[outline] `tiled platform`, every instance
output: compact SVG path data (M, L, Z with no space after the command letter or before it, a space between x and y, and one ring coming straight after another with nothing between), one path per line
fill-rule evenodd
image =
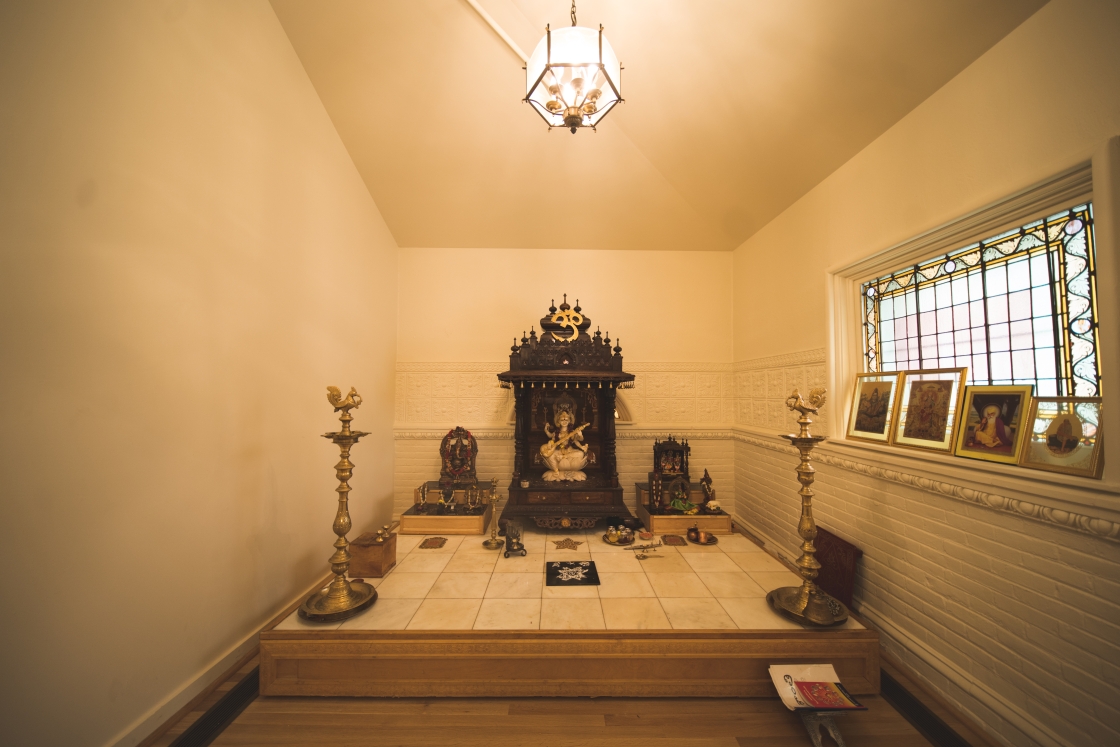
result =
M379 598L371 608L343 623L306 623L294 613L275 630L317 629L360 630L592 630L715 629L770 630L802 629L798 624L776 615L766 604L765 594L775 587L799 585L800 579L743 535L726 535L714 546L661 547L646 560L635 559L635 552L603 543L602 532L525 532L526 556L503 557L502 553L483 549L480 536L450 536L442 549L418 549L422 536L398 536L398 564L384 579L366 579L378 588ZM546 587L544 569L548 560L595 560L601 586ZM554 542L567 536L581 543L577 550L556 549ZM859 623L851 619L845 626L859 629Z
M725 535L716 546L663 547L650 559L638 560L631 551L602 543L601 533L533 532L524 539L529 554L507 558L481 547L482 536L452 536L442 549L419 550L420 536L398 537L398 566L383 579L373 579L380 596L370 609L341 623L310 624L293 615L261 636L261 694L304 696L445 697L602 696L671 697L680 692L716 697L773 696L768 665L811 661L832 664L853 695L879 693L879 635L852 620L837 629L807 629L772 612L764 600L768 589L797 584L800 579L742 535ZM544 585L547 561L594 559L602 584L598 586L558 588ZM551 541L569 537L581 543L577 550L558 550Z

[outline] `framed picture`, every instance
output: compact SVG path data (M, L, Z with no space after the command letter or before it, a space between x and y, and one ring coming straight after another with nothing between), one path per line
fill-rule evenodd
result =
M1103 471L1102 444L1102 398L1043 397L1035 399L1025 422L1032 427L1027 428L1026 443L1019 464L1025 467L1100 479Z
M954 452L957 456L1014 464L1018 463L1028 428L1023 427L1028 420L1033 388L1030 384L1009 386L968 386L965 392L963 409Z
M853 394L846 438L889 443L899 376L897 372L892 373L869 373L857 374Z
M953 368L910 371L905 371L900 374L898 402L891 431L891 444L942 451L951 451L963 385L968 368Z

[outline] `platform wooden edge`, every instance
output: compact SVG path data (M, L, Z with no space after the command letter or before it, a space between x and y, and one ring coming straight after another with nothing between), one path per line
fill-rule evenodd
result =
M261 635L260 692L267 696L461 697L662 697L676 697L682 687L708 697L773 697L775 693L767 671L770 664L833 663L847 689L855 695L879 694L879 634L873 630L811 631L643 631L629 631L272 631Z

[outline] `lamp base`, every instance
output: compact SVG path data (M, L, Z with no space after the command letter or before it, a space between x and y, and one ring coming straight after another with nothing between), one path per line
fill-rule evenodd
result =
M767 602L777 612L800 623L806 623L823 627L837 625L846 621L849 613L844 604L818 589L803 599L802 594L802 587L785 587L773 590L767 594Z
M490 550L500 550L504 544L504 540L496 539L492 538L486 540L481 543L484 548Z
M331 585L314 593L301 605L298 611L299 617L312 622L338 622L352 617L368 607L377 599L377 590L372 586L362 581L344 582L350 593L331 596Z

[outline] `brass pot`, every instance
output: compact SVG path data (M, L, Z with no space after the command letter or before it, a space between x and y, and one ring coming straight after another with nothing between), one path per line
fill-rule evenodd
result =
M700 541L699 536L700 532L697 525L693 525L692 527L687 530L687 538L690 540L695 542Z

